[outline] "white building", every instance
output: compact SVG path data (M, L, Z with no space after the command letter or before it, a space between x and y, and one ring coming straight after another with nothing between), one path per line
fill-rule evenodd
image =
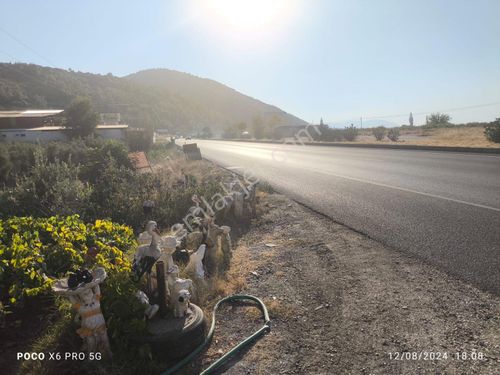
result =
M17 141L34 142L64 141L69 139L71 130L60 125L62 123L60 115L64 110L31 110L29 111L0 111L0 142L15 142ZM98 137L106 139L112 139L125 140L128 125L120 124L114 125L98 125L93 133Z
M70 139L70 133L71 129L59 126L47 126L43 127L26 129L0 129L0 142L11 142L20 141L37 143L35 142L65 141ZM128 125L98 125L93 133L97 136L106 139L126 140L126 130L128 129Z

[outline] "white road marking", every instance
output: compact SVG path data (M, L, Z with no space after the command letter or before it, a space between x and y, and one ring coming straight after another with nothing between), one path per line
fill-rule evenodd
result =
M493 207L489 206L447 197L439 195L428 193L418 191L391 185L371 181L337 174L328 171L315 169L316 171L337 177L378 186L402 191L421 195L434 198L441 199L457 203L466 205L490 210L500 212L500 208ZM227 169L242 169L245 167L227 167ZM496 157L492 155L481 155L483 156ZM463 155L469 155L468 153ZM307 169L311 170L310 168Z
M410 189L400 187L371 181L337 174L325 171L322 171L323 173L337 177L364 183L371 184L377 186L403 191L430 197L435 198L441 199L471 206L481 208L487 209L495 211L500 212L500 208L493 207L465 201L446 197L429 193L422 192Z

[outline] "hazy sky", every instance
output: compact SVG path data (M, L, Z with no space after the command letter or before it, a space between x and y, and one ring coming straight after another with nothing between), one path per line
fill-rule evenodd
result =
M0 0L0 61L19 61L105 74L109 72L121 76L143 69L161 67L174 69L217 80L241 92L275 105L308 121L319 121L320 116L330 122L402 114L401 118L386 118L397 123L407 122L408 112L424 113L492 103L496 105L448 112L454 122L481 120L488 121L500 116L500 0L361 0L210 0L136 1ZM424 122L423 114L415 116L417 123Z

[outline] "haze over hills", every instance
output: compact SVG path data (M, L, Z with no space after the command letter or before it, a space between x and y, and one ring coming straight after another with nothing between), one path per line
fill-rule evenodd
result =
M245 122L250 126L254 117L259 117L270 126L306 124L304 121L273 106L254 99L215 81L167 69L155 69L142 71L125 77L116 77L110 74L106 75L79 72L30 64L11 63L0 63L0 110L7 110L33 108L66 108L75 96L89 96L98 112L118 112L122 114L122 121L138 127L169 128L173 130L192 131L208 126L217 132L229 125Z

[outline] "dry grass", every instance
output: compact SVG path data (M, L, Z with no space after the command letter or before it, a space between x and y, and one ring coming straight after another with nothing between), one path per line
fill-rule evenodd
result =
M253 269L253 262L249 259L248 248L242 245L233 250L233 256L231 262L230 268L226 271L221 270L217 276L203 280L198 280L194 279L194 291L193 302L201 306L205 312L206 316L210 316L214 305L220 298L241 292L246 287L247 283L245 275L248 274L248 269ZM218 253L217 261L221 264L222 260Z
M458 128L448 128L432 129L427 131L428 136L422 137L422 140L408 142L406 143L411 144L441 146L475 147L487 147L500 148L500 144L491 142L486 139L484 135L484 127L462 127Z
M484 134L484 127L467 127L445 128L426 129L419 127L414 129L405 129L400 131L400 140L395 144L410 145L435 146L464 147L500 148L500 143L494 143L487 140ZM382 144L393 144L395 143L386 138L381 141L375 141L370 129L363 129L360 133L360 138L355 142L346 142L344 143Z
M267 308L269 315L271 319L280 319L284 320L292 318L296 315L296 307L286 302L276 299L268 298L264 298L263 301ZM257 308L249 308L244 312L248 318L257 320L262 318L262 312Z

